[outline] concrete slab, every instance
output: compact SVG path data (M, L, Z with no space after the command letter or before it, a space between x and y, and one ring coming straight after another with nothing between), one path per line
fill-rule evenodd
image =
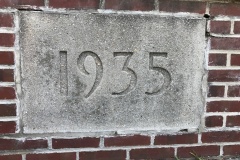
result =
M20 15L20 37L21 59L21 79L22 87L21 104L23 111L23 117L24 133L84 132L121 131L144 131L148 130L167 131L186 129L197 129L200 124L201 113L204 106L204 99L202 95L202 78L204 74L205 30L205 19L151 15L100 14L83 12L66 14L60 13L26 12L22 11Z

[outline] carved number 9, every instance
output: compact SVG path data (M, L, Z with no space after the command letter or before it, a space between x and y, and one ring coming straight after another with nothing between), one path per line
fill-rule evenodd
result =
M95 61L96 67L96 75L94 83L91 89L88 94L87 93L85 97L88 98L96 89L100 83L102 79L103 73L103 66L101 61L97 54L93 52L89 51L84 51L86 52L82 52L79 57L77 62L78 64L79 70L83 73L87 75L89 75L89 74L86 70L84 64L84 62L87 56L91 56Z

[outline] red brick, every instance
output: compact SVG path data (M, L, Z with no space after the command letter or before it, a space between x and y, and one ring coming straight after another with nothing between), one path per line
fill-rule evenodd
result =
M104 151L88 152L80 152L79 154L79 158L82 160L125 160L126 158L126 151L122 150L117 150L115 151Z
M16 122L12 121L8 121L10 122L0 122L0 132L1 134L10 133L15 133L16 131ZM0 144L1 146L1 142Z
M9 139L0 139L0 150L18 150L35 149L46 148L48 147L47 140L43 139L38 139L34 140L28 139L30 140L25 140Z
M215 33L226 34L230 34L231 22L229 21L211 21L211 23L210 32Z
M105 141L105 146L131 146L146 145L150 145L150 138L149 136L135 135L133 136L129 136L113 137L105 138L104 143Z
M14 45L15 38L14 34L4 33L0 33L0 46L7 47L13 47Z
M0 104L0 117L9 116L16 116L16 105L14 104Z
M186 1L170 0L159 0L159 9L160 11L171 12L186 12L197 13L204 14L206 10L206 2L199 2L189 1L191 2Z
M240 74L240 70L210 70L208 73L208 82L236 82L234 81L238 82L239 80Z
M240 126L240 116L238 115L236 116L227 116L226 126L229 127Z
M228 97L239 97L240 95L240 86L229 86L228 89Z
M223 86L209 86L208 97L223 97L224 95L224 91L225 87Z
M0 8L7 7L17 7L17 8L23 5L24 6L28 5L29 6L44 6L44 0L1 0L0 3Z
M76 153L48 153L50 154L44 153L46 154L27 154L26 156L26 160L76 160Z
M208 116L210 117L206 117L205 122L205 126L208 127L222 127L223 123L223 117L221 116Z
M20 155L0 155L0 160L22 160L22 156Z
M226 66L227 56L226 54L210 54L209 57L209 61L208 65L211 66Z
M198 135L196 134L185 134L181 135L159 135L155 137L155 140L154 145L161 145L178 144L190 144L197 143L198 141Z
M213 102L208 102L207 105L207 112L240 112L240 101L211 101Z
M13 65L14 63L14 53L12 52L0 52L0 64L7 65Z
M101 139L97 138L83 137L85 138L69 139L53 139L52 141L52 145L54 149L65 148L78 148L95 147L99 147L99 144L100 140Z
M221 15L236 16L240 16L240 4L230 3L212 3L210 6L210 15L213 16Z
M235 21L234 28L234 33L236 34L240 34L240 21Z
M154 0L105 0L105 7L106 9L123 10L131 10L148 11L153 10L155 9L154 4Z
M231 65L234 66L240 66L240 55L238 54L232 54L231 57Z
M0 99L15 99L16 97L14 88L10 87L0 87Z
M218 156L220 153L220 147L218 146L195 146L193 147L181 147L177 149L177 153L178 157L185 158L191 158L194 156L192 155L191 154L191 153L198 154L196 155L200 157L213 156Z
M211 49L215 49L228 50L236 50L240 49L240 38L220 38L212 37L211 40Z
M208 132L202 133L202 142L204 143L221 142L235 142L240 141L240 132L234 131L224 131L220 132Z
M145 149L134 149L130 151L130 159L138 160L153 159L164 159L173 158L174 156L174 149L172 148L147 148Z
M14 25L14 19L12 14L5 13L7 14L3 13L0 13L0 27L13 27Z
M0 69L0 82L14 82L14 70L12 69Z
M224 146L223 149L223 154L226 155L239 155L240 153L240 145L226 145L228 146Z
M99 7L100 0L49 0L49 6L55 8L60 8L77 9L98 9Z

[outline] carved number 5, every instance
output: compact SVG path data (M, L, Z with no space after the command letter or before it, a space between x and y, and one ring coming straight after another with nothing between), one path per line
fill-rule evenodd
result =
M132 58L133 53L131 52L115 52L114 55L114 57L119 56L123 56L127 57L127 58L123 66L122 70L128 73L131 77L130 83L129 83L128 87L124 90L120 92L114 92L111 94L116 95L121 95L126 94L133 90L135 87L137 83L137 78L136 74L133 70L128 67L127 67L129 63L131 56Z
M154 57L158 56L167 57L167 53L165 52L153 52L149 54L149 68L150 70L154 70L160 72L162 73L160 74L162 74L164 78L164 82L162 86L158 88L153 89L153 91L151 92L144 92L148 95L154 95L163 93L169 86L171 82L171 76L169 72L165 69L161 67L156 67L153 65L153 61Z

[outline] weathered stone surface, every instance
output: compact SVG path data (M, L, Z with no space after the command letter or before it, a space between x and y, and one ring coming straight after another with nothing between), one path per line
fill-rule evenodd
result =
M188 129L197 129L200 123L201 111L203 107L202 84L205 41L205 20L196 18L162 17L158 15L135 15L86 13L82 12L65 14L38 13L20 12L20 35L22 89L21 102L23 113L24 133L61 132L87 132L104 131L159 130L157 131Z

